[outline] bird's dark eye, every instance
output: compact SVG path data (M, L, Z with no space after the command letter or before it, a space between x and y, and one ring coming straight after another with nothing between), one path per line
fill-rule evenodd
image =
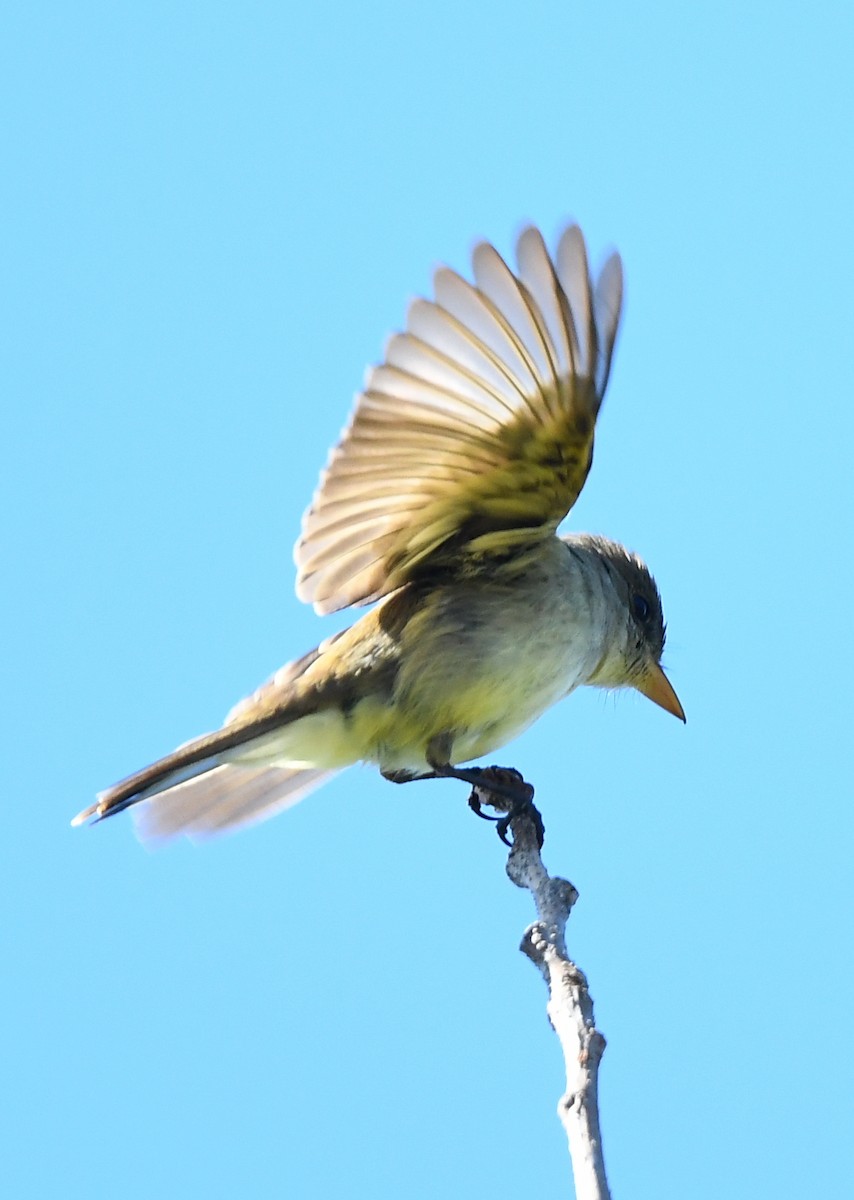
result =
M650 614L650 606L648 601L642 594L636 593L632 596L631 602L633 614L636 619L642 623L646 621Z

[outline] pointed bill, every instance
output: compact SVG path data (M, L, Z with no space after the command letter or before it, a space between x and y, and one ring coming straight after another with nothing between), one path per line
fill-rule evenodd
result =
M634 685L636 689L653 702L685 723L686 719L684 711L675 691L660 665L650 661L643 676Z

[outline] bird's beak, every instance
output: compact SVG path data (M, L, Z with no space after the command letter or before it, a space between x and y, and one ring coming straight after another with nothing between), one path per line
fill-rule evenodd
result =
M634 683L635 688L648 698L668 712L680 719L684 723L686 719L684 711L675 691L660 665L651 660L640 679Z

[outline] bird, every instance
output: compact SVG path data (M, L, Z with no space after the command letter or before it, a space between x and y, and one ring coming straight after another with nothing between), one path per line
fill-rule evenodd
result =
M472 249L471 280L442 265L433 273L433 299L416 298L409 306L404 330L390 337L381 363L368 369L348 424L329 456L294 549L297 596L321 614L372 605L355 623L281 669L229 712L221 729L195 738L106 790L71 823L96 822L133 806L141 838L156 841L181 834L196 839L261 821L293 805L341 769L362 761L396 783L440 777L484 782L482 768L465 766L505 745L577 687L633 688L684 722L683 708L661 665L666 630L657 583L640 556L604 536L557 531L582 490L591 465L596 421L605 394L622 310L623 270L619 253L611 251L594 280L582 231L569 223L551 255L540 229L529 225L517 236L515 269L485 240Z

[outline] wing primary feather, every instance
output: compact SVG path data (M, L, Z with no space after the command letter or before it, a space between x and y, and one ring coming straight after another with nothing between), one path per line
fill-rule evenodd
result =
M438 360L444 363L446 370L464 376L490 395L495 406L501 410L501 418L505 420L517 416L519 399L528 399L519 390L515 380L501 361L492 351L449 313L431 301L417 300L411 304L408 319L408 327L413 335L432 349Z
M484 432L493 432L501 427L501 419L495 411L496 399L476 380L441 359L431 347L419 347L417 351L420 362L414 362L412 353L408 354L409 367L388 364L374 370L366 381L366 386L359 400L360 407L389 414L392 409L399 410L402 416L420 414L422 421L448 431L448 436L456 429L463 432L479 429ZM420 374L413 373L420 366Z
M539 394L544 395L554 383L554 362L547 343L547 336L529 292L490 243L480 243L473 252L473 271L477 287L494 305L510 326L516 330L520 341L524 344L531 369L537 381Z
M531 405L530 397L539 391L539 382L533 361L520 337L488 296L450 269L442 268L435 275L436 302L454 317L459 323L472 331L478 338L503 365L507 372L509 381L519 400L537 419L539 415Z
M530 293L536 313L542 322L543 338L551 364L556 391L560 381L571 382L577 372L578 350L572 314L565 302L562 289L540 231L530 226L520 236L517 247L520 280Z
M592 301L590 275L584 240L578 225L571 225L563 233L558 244L555 260L557 278L567 305L575 347L573 366L578 377L594 378L597 338Z
M596 368L596 387L599 397L603 396L609 379L611 362L621 314L623 295L623 279L622 262L619 255L615 251L607 259L600 273L595 287L593 305L599 340Z
M306 526L306 536L319 541L335 538L337 551L341 553L362 545L371 539L356 541L364 533L374 529L389 529L389 506L380 498L368 509L362 504L355 510L354 503L344 504L344 509L337 517L325 508L318 510L311 523ZM395 509L396 516L407 517L421 511L425 505L423 499L421 504L398 505Z

